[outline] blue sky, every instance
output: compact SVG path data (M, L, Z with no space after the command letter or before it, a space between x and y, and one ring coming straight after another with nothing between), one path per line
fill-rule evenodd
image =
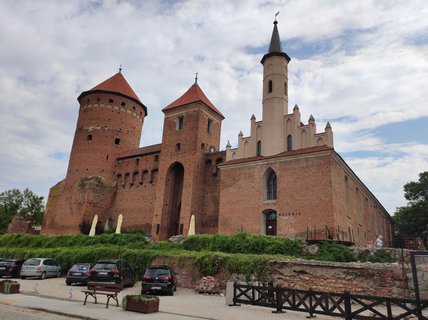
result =
M78 111L77 95L115 74L121 64L126 78L150 113L144 123L141 146L160 143L163 123L162 108L181 96L194 82L195 71L199 73L199 84L207 96L226 117L222 127L221 145L224 149L228 140L236 146L239 131L248 136L251 114L261 121L261 100L262 68L260 61L269 44L274 14L280 10L278 27L283 49L292 58L289 67L289 112L298 103L305 124L312 113L320 133L330 121L334 133L335 149L392 215L397 207L406 205L402 186L409 181L416 181L420 172L428 170L428 5L428 1L352 0L347 1L283 0L129 1L4 0L0 2L0 120L0 192L14 188L28 188L47 198L49 188L65 177Z

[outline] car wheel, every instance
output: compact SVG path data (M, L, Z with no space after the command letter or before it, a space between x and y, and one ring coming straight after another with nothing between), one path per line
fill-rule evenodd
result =
M166 293L170 296L173 296L174 294L174 290L172 290Z
M47 273L43 272L40 277L41 280L44 280L46 278L46 274Z
M130 283L129 287L134 287L135 283L135 277L133 276Z
M66 280L66 285L69 286L71 285L71 282L67 281Z
M62 272L58 271L56 277L59 277L57 278L61 277L61 273Z

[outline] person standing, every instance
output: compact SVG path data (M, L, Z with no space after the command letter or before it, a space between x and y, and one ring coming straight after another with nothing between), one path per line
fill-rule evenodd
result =
M383 242L382 237L383 236L379 235L376 240L374 246L375 249L377 250L382 249L383 245Z

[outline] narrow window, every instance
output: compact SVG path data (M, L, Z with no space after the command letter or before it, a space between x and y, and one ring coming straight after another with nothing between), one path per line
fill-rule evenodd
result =
M141 160L137 159L136 158L135 164L138 165L139 165L139 161Z
M115 143L116 145L120 145L120 138L115 138Z
M182 144L178 143L176 145L176 149L178 152L181 148L181 145Z
M212 129L213 121L210 119L208 119L207 126L207 131L210 135L212 133Z
M288 91L287 82L285 82L284 85L284 93L287 97L288 94Z
M113 99L109 99L109 103L113 103Z
M184 118L183 116L179 116L176 120L176 128L177 132L178 130L182 130L184 126Z
M159 158L159 155L155 155L154 157L154 161L157 162L158 162Z
M287 151L292 151L292 137L293 136L289 135L287 137Z
M259 139L257 142L257 147L256 154L257 156L261 156L261 142Z
M88 134L90 135L87 135L86 139L87 141L91 141L92 139L92 134Z
M273 89L273 85L272 80L269 80L268 85L268 93L272 93Z
M125 106L127 104L125 102L121 102L121 106Z
M273 200L277 199L277 177L275 172L271 172L268 177L267 182L267 200Z
M160 224L157 224L156 227L156 234L159 234L160 230Z

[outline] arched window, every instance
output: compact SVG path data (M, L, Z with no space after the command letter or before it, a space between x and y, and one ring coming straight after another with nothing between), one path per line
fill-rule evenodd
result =
M293 136L289 135L287 137L287 151L292 151L292 137Z
M273 85L272 80L269 80L268 85L268 93L271 93L273 90Z
M256 154L257 156L261 156L261 142L259 139L257 142L257 147Z
M284 93L287 97L288 94L288 91L287 82L284 82Z
M277 176L275 172L273 171L268 175L267 180L267 185L266 183L267 189L267 195L266 199L269 200L273 200L277 199Z

